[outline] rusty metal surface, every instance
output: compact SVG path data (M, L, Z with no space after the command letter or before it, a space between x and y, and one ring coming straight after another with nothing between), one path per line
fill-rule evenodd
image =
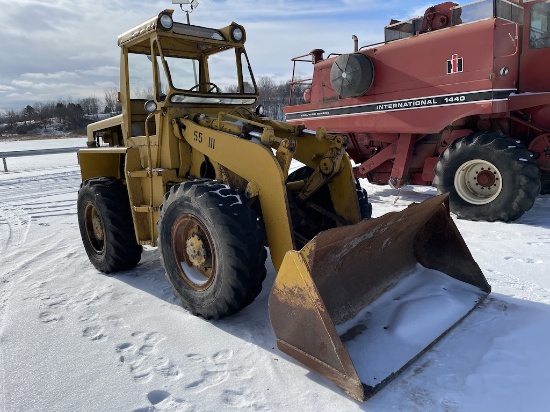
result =
M449 215L448 196L442 195L412 206L401 212L389 213L379 218L361 222L356 225L329 230L321 233L301 250L288 252L283 261L270 296L269 305L270 318L280 349L305 365L331 380L356 399L363 401L380 389L399 373L393 374L374 387L361 383L352 361L335 326L352 318L362 309L369 305L404 276L412 271L418 262L427 268L442 272L455 279L475 286L481 290L484 297L490 292L490 287ZM438 340L441 335L409 361L399 372L407 366ZM446 334L451 328L440 333Z
M437 197L428 200L419 205L413 205L401 212L387 214L377 219L366 221L354 226L341 228L321 233L315 241L314 252L309 262L311 275L322 299L336 324L340 324L352 317L361 309L373 301L398 280L413 269L417 262L428 268L440 271L452 277L488 291L488 285L451 219L444 203L448 198Z

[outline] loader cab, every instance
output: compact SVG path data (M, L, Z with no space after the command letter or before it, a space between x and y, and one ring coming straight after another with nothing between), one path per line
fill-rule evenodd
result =
M121 83L120 98L123 108L123 125L125 138L135 139L147 135L151 136L160 135L159 129L164 118L172 119L197 111L197 106L201 107L200 112L219 111L221 106L227 110L239 106L253 106L258 96L257 88L244 45L246 35L243 27L235 23L221 29L213 29L175 22L172 18L173 10L166 10L153 18L119 36L118 43L121 48Z

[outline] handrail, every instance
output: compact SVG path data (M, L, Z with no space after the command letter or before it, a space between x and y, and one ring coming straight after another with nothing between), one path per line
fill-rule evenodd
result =
M0 152L0 156L3 160L4 172L8 172L6 158L13 157L20 157L40 155L59 154L76 152L85 147L71 147L67 148L63 148L41 149L28 150L20 151L16 151Z

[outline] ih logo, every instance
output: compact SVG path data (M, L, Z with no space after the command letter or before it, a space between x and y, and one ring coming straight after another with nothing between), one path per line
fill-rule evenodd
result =
M458 54L453 54L451 58L451 60L447 60L447 74L453 74L461 72L463 72L463 59L462 57L458 57Z

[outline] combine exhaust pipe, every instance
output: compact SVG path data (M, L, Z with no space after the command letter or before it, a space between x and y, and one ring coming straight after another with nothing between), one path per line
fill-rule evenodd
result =
M269 298L269 314L279 349L334 382L357 400L363 401L372 396L431 347L482 302L490 292L490 287L478 265L474 260L449 214L448 195L442 195L414 205L401 212L389 213L376 219L366 220L356 225L337 228L320 233L301 250L288 252L285 256Z

